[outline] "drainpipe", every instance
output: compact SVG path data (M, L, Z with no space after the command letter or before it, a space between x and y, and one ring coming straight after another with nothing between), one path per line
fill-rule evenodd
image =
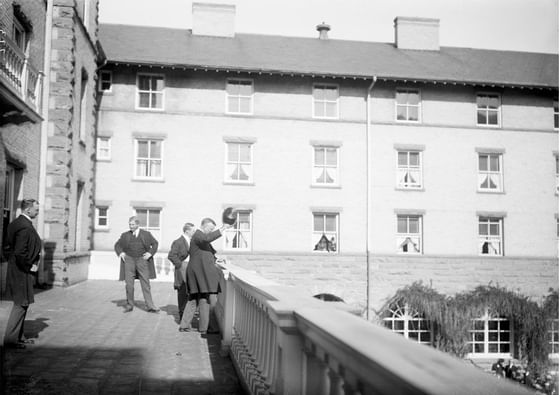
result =
M370 253L371 245L370 238L371 234L370 227L371 203L370 191L371 187L370 182L371 155L370 148L371 113L370 109L371 105L371 95L374 86L377 80L377 76L373 76L372 81L367 90L366 105L366 185L366 241L365 245L366 251L366 271L367 275L366 284L367 288L366 293L366 318L369 322L370 316L370 279L371 275L370 260Z
M45 71L43 81L42 99L41 103L43 120L41 124L40 162L39 173L39 189L38 198L40 205L40 210L38 216L37 229L40 236L43 240L45 237L45 213L47 161L48 143L49 108L51 61L52 33L53 7L53 0L48 0L47 4L45 30L45 47L43 68ZM43 271L44 267L43 254L41 254L41 258L40 267L38 273L39 279L39 283L43 283L45 279Z

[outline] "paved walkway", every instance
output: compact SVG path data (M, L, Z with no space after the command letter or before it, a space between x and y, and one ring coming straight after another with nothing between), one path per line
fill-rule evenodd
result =
M135 296L138 306L130 313L123 313L125 291L124 283L113 281L92 280L66 288L56 288L37 294L35 303L30 308L25 325L26 336L36 341L24 350L4 350L2 370L3 374L1 386L6 394L202 394L242 394L233 366L229 358L220 355L220 335L210 335L203 339L198 332L178 333L176 295L171 284L152 282L152 293L155 304L162 310L159 314L147 313L144 308L140 284L136 282ZM8 305L5 301L2 305L5 313ZM0 324L2 332L6 322Z

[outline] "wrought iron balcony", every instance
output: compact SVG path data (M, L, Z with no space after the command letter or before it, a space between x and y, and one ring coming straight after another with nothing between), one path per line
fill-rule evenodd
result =
M2 105L2 116L5 117L7 113L12 113L22 115L32 122L37 122L41 120L40 112L41 104L42 81L43 73L32 66L29 61L29 57L25 54L5 31L0 30L0 102Z

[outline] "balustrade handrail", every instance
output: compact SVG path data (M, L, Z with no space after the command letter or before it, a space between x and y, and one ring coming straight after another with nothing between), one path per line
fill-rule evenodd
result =
M441 395L446 394L470 395L475 394L530 394L526 389L507 380L500 380L461 360L427 346L416 343L392 332L313 297L300 288L283 286L261 277L256 273L228 264L218 266L222 271L222 291L219 307L224 346L231 347L230 354L248 393L292 394L415 394Z

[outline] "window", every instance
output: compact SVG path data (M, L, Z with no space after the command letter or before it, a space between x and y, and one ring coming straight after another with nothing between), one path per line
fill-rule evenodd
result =
M502 227L503 219L501 218L497 218L479 217L479 255L503 256L503 241L502 237L503 231Z
M159 140L135 140L136 144L135 175L138 178L143 178L162 179L162 171L163 141Z
M477 94L476 102L477 104L477 125L484 126L500 126L500 110L501 100L500 95L496 94Z
M227 81L226 94L226 112L234 114L251 114L253 111L253 80L241 80L233 79Z
M247 210L248 211L237 211L236 216L237 217L236 222L232 228L226 230L224 234L225 244L225 248L229 250L251 250L252 242L252 212Z
M337 252L339 248L338 242L339 238L338 231L338 214L332 213L313 213L313 233L312 237L313 241L313 251L332 252Z
M510 354L512 337L509 319L502 317L487 314L482 317L472 321L470 332L469 350L470 356L489 354Z
M559 156L557 153L555 156L555 175L556 183L555 192L557 196L559 193Z
M16 218L16 204L20 196L22 177L22 171L14 167L8 163L7 166L5 176L4 194L3 211L3 237L7 238L7 228L10 222Z
M161 241L161 209L157 208L136 208L136 215L139 221L139 227L150 232L155 237L157 241Z
M79 133L80 141L86 143L87 131L88 122L87 124L87 118L88 99L87 101L88 93L88 75L86 70L82 69L81 75L81 79L80 94L80 114L79 112L80 120L80 126Z
M95 217L95 227L98 228L107 228L109 227L108 220L108 212L109 208L106 206L98 206L97 208L96 206Z
M28 39L26 30L21 22L15 16L13 20L12 31L12 38L16 45L21 51L25 53L27 49L27 39Z
M549 350L549 354L553 354L558 355L559 353L559 319L552 319L548 321L548 327L549 325L548 332L549 346L550 346Z
M252 182L253 178L252 147L252 143L238 143L228 142L226 145L227 151L225 175L225 180L229 182L242 183L248 183Z
M406 338L417 342L423 344L431 345L433 342L433 332L431 328L430 322L416 311L409 308L407 305L395 304L388 309L383 320L384 326L394 332L404 336Z
M554 128L557 129L559 128L559 108L558 99L555 99L553 102L553 114L554 112L553 118L554 116L553 120Z
M396 94L396 99L395 103L396 109L396 121L415 122L419 122L420 120L421 107L420 92L417 90L405 89L397 89Z
M111 158L111 139L108 137L98 137L97 139L96 154L97 160L110 160Z
M154 109L163 110L164 86L164 79L163 75L145 74L138 74L137 85L138 96L137 101L137 107L143 109Z
M482 153L478 155L478 190L486 192L503 192L503 187L502 158L502 154L486 154Z
M405 189L418 189L422 188L422 168L421 157L422 153L418 151L397 151L397 187Z
M318 84L313 86L313 117L318 118L338 118L339 115L338 102L339 95L338 90L338 86L334 85Z
M312 183L315 185L338 185L339 181L338 153L339 151L338 147L327 147L315 146L314 149L313 176Z
M397 247L397 252L405 254L422 254L422 216L418 215L397 215L397 233L396 237Z
M74 242L75 251L82 251L82 238L84 231L84 226L83 222L84 214L84 195L85 183L80 181L77 182L76 203L76 215L74 231L75 238Z
M112 91L112 71L105 70L101 70L99 75L98 88L99 92L111 93Z

